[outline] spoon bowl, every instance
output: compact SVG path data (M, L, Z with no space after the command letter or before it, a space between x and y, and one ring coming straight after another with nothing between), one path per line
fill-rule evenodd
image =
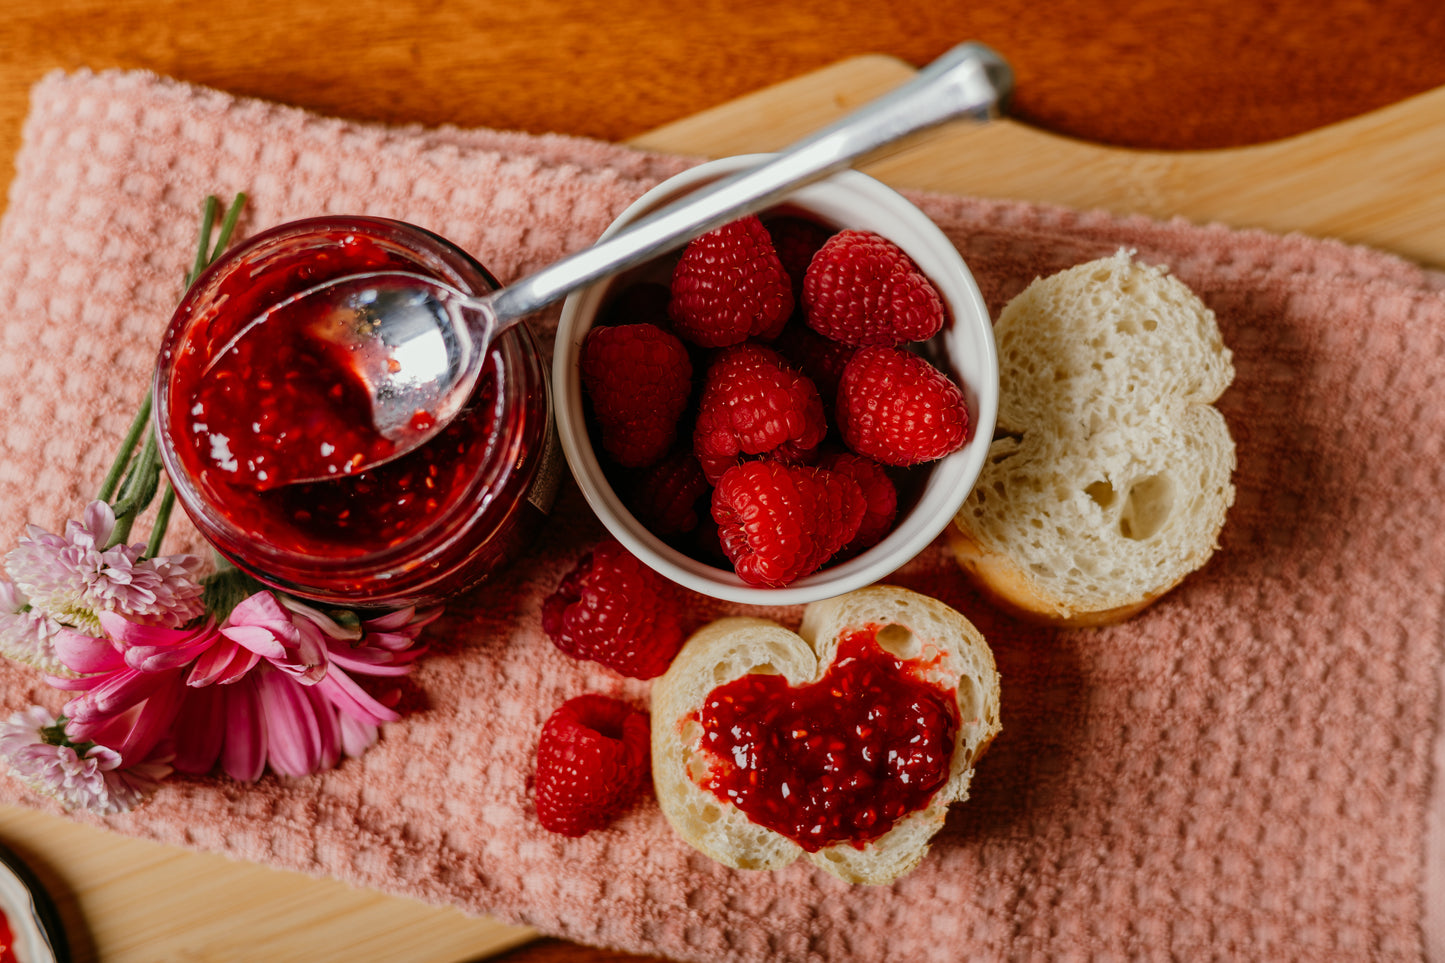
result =
M489 346L495 338L520 320L519 315L500 322L488 296L476 297L426 274L398 270L353 273L308 287L274 304L246 324L214 357L206 369L207 376L224 369L234 357L265 350L273 325L283 327L310 343L313 356L324 357L337 372L345 373L371 402L370 426L383 441L377 456L353 466L352 471L361 471L420 447L452 420L470 396ZM291 452L284 478L272 469L272 486L334 477L324 446L316 446L314 460Z

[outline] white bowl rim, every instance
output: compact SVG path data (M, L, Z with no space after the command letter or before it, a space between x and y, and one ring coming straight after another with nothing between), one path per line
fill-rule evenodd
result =
M580 378L572 375L587 329L578 330L586 313L593 316L610 282L601 281L569 296L564 303L553 349L553 388L559 440L573 476L589 506L615 538L648 566L682 586L724 601L766 606L801 604L836 596L874 583L896 571L926 548L947 527L980 476L997 419L998 361L990 314L970 270L942 230L899 192L858 171L845 170L798 191L782 203L805 208L819 206L819 197L834 192L871 203L899 218L910 233L908 237L889 235L934 279L950 308L952 323L940 336L950 342L949 357L956 359L967 331L977 373L963 383L972 421L970 440L962 449L930 465L932 474L919 501L882 542L847 562L824 569L781 588L756 587L743 582L734 572L700 562L669 546L639 523L607 482L588 440ZM769 154L748 154L706 161L658 184L627 207L602 234L603 239L658 205L707 182L767 160ZM950 274L926 269L940 258L950 263Z

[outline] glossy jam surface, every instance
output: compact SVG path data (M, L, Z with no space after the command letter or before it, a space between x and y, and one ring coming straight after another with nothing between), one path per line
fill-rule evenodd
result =
M314 599L389 605L441 598L486 575L520 552L545 512L547 499L531 497L550 431L545 375L530 335L520 327L497 339L473 396L454 421L423 447L366 472L350 469L386 443L371 426L369 398L345 358L332 357L304 310L280 313L265 323L264 337L236 337L254 317L287 296L344 274L391 268L430 274L456 285L489 285L482 271L440 240L409 226L363 218L328 218L251 242L199 282L178 311L162 351L159 379L163 456L188 514L223 553L266 582ZM283 483L313 474L329 476L326 481ZM320 472L296 471L296 461L306 461ZM277 460L287 460L284 471L274 472Z
M211 360L197 384L190 409L190 432L213 468L228 473L231 485L266 490L304 479L317 479L354 473L359 466L386 459L396 447L373 426L371 393L350 350L330 337L325 314L307 301L278 309L242 333L220 356Z
M712 690L697 717L703 729L702 744L712 763L702 785L721 799L735 805L757 823L791 838L810 853L839 842L861 845L886 833L906 814L923 808L948 778L959 719L955 696L920 678L917 664L896 658L877 643L878 625L849 633L840 640L834 661L820 681L796 688L778 674L749 674Z

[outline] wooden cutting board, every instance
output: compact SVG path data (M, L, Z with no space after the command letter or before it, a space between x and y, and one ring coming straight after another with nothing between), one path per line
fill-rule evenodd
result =
M1152 152L1100 147L1050 134L1006 120L984 126L963 123L936 131L917 146L862 169L894 186L996 198L1012 198L1159 218L1176 217L1284 233L1293 231L1381 248L1434 267L1445 267L1445 88L1439 88L1361 117L1273 143L1214 151ZM634 146L715 156L783 147L801 131L810 130L912 77L913 67L888 56L854 58L779 87L757 93L635 138Z
M907 151L865 169L895 186L1056 203L1071 206L1313 234L1376 246L1437 267L1445 262L1445 88L1367 116L1278 143L1221 151L1165 154L1107 149L1059 138L1012 123L944 128ZM49 886L70 926L76 962L143 963L160 960L239 961L292 958L314 962L380 959L440 963L479 959L533 938L532 931L322 880L127 838L40 813L0 806L0 841L29 861ZM775 149L908 79L914 69L891 57L856 58L640 136L630 143L646 149L709 156Z

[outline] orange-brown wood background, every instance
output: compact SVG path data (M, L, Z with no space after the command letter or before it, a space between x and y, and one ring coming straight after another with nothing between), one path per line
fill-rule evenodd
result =
M1445 84L1445 5L1436 0L1003 0L991 4L953 0L803 0L784 4L741 0L287 0L281 3L238 0L0 0L0 185L9 185L31 83L53 68L145 68L180 79L357 119L550 131L621 140L855 54L881 52L921 65L963 39L983 40L1008 57L1017 74L1013 116L1033 126L1098 143L1165 150L1229 147L1273 140L1361 114ZM516 963L634 958L542 940L500 957Z

